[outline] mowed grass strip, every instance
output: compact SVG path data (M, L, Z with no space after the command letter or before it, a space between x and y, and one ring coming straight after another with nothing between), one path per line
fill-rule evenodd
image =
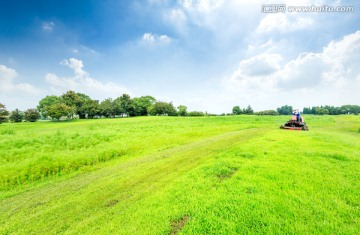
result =
M63 232L62 228L57 227L59 215L66 211L61 218L62 227L72 227L75 221L83 221L72 229L82 231L90 229L89 233L95 232L89 224L94 220L109 220L106 210L114 208L125 211L131 209L136 203L149 196L151 192L165 188L178 177L204 162L208 161L208 157L225 147L230 146L239 141L247 141L261 134L258 129L251 129L244 131L235 131L178 147L161 151L157 153L134 159L116 165L103 168L54 185L24 193L3 200L0 205L4 212L2 219L7 222L1 227L5 229L12 225L8 221L13 217L15 224L19 225L16 218L23 218L21 227L13 231L9 230L6 232L26 233ZM132 224L128 224L130 231L136 228ZM144 232L148 229L154 231L159 228L145 228ZM31 225L34 221L38 221L35 228Z
M40 181L45 182L50 179L61 177L95 169L99 164L121 158L126 159L188 143L201 139L237 129L248 128L252 124L251 117L245 117L239 118L227 119L216 117L193 118L149 117L114 119L86 120L55 123L50 122L5 124L0 126L0 198L2 192L12 190L16 188L26 188L35 184Z
M310 128L309 132L279 130L276 124L282 117L223 117L222 123L226 123L228 131L198 138L175 146L125 159L114 159L100 168L63 181L50 184L0 200L0 233L29 234L112 234L257 234L272 233L299 234L356 234L360 229L360 178L359 171L360 167L359 118L354 116L320 117L307 117ZM209 119L190 119L195 122L204 122ZM177 119L167 119L171 122ZM241 124L245 120L247 124Z

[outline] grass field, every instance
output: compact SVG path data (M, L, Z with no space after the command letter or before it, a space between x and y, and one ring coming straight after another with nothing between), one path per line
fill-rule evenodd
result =
M248 234L358 234L360 228L360 116L304 116L311 131L287 131L278 129L289 117L243 116L186 118L178 117L148 117L73 121L69 122L46 122L11 124L0 124L0 234Z

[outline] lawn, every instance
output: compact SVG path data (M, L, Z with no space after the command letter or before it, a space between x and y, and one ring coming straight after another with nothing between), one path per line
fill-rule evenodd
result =
M242 115L225 117L148 117L73 121L69 122L48 122L9 124L0 124L0 234L200 234L280 234L357 234L360 229L360 116L305 116L310 131L287 131L278 129L289 117L283 116L271 117Z

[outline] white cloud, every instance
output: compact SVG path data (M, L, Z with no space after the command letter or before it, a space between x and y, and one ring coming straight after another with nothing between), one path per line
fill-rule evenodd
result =
M278 54L261 54L248 59L241 61L239 67L238 72L244 75L245 76L265 76L270 75L277 71L280 67L279 63L281 62L282 58L282 56Z
M66 59L59 63L62 65L64 65L72 69L75 73L75 78L89 77L88 76L90 75L85 71L83 69L83 62L74 58L69 58L71 59L67 60Z
M51 21L49 22L43 22L42 25L42 30L45 32L53 32L53 31L55 27L55 23Z
M141 41L148 44L155 45L160 45L169 44L172 40L169 36L165 35L160 35L149 33L145 33L144 35L143 33L142 39Z
M289 61L281 70L279 70L277 75L278 79L278 86L284 88L289 89L306 88L310 88L315 86L319 84L323 77L323 71L329 69L327 65L324 63L322 54L318 53L302 53L294 60Z
M97 56L101 54L97 51L93 49L83 45L77 45L79 46L69 49L69 53L70 52L77 55L90 56Z
M164 18L165 22L172 24L176 29L179 32L187 33L187 17L183 9L172 9L167 12L164 13Z
M224 51L225 54L234 53L236 49L230 45L236 45L240 48L243 48L242 42L247 36L247 34L253 32L258 23L258 19L264 14L259 14L261 10L261 4L256 1L250 2L246 1L204 0L180 0L170 7L163 7L161 12L163 22L173 28L176 34L177 38L187 46L191 48L205 50L210 47L215 51ZM229 53L224 50L232 50Z
M18 74L14 69L6 67L5 65L0 65L0 91L3 93L8 93L16 91L23 92L30 95L38 94L40 91L39 89L27 83L17 83L14 81L18 76Z
M298 17L298 15L295 15L289 16L289 14L277 13L279 14L267 14L260 22L258 26L256 31L260 33L273 31L277 30L281 32L286 32L303 29L306 29L312 25L313 25L313 19L309 18L302 17Z
M225 83L228 89L233 90L250 92L254 91L255 92L272 89L276 81L273 76L278 72L281 67L280 63L283 59L281 55L277 54L270 54L264 53L241 61L238 68L233 72L230 78L225 79Z
M180 1L183 7L189 11L208 12L210 12L218 8L223 5L224 1L225 0L184 0Z
M279 74L281 79L280 81L280 85L288 85L292 84L301 87L309 87L315 85L328 86L336 88L342 88L359 85L356 81L360 74L360 69L357 62L360 61L360 31L358 31L353 34L345 36L341 41L333 41L328 44L321 53L303 53L296 59L289 62Z
M46 74L45 79L46 82L51 85L51 89L53 92L60 93L66 92L68 90L74 90L78 92L83 92L93 97L99 98L103 99L109 97L115 97L119 96L124 93L129 93L125 88L114 83L110 82L104 83L98 80L91 78L88 72L83 69L83 62L75 58L72 58L63 60L60 64L66 66L70 68L74 71L74 76L70 77L60 77L55 74L51 73Z
M259 94L269 100L275 100L274 93L277 96L290 97L295 92L304 96L299 102L307 102L312 106L317 101L321 101L328 104L335 104L341 101L350 103L360 99L360 69L357 62L360 61L360 30L353 34L349 35L338 41L332 41L319 53L308 52L302 53L295 59L285 62L282 67L280 63L283 56L276 54L261 54L241 61L239 67L235 70L231 76L225 79L225 84L228 90L234 92L245 93L250 97L255 100L259 98Z

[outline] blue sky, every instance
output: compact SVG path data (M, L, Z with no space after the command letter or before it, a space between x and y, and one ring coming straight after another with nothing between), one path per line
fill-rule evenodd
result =
M1 0L0 5L0 100L10 111L16 108L25 109L35 107L39 100L47 95L59 95L70 89L90 95L94 99L115 98L126 92L133 96L151 95L160 100L188 106L189 110L207 111L214 113L231 112L232 106L239 105L243 108L250 104L255 110L272 109L287 104L300 108L312 105L328 104L332 105L359 104L360 91L360 3L356 1L310 1L300 0L286 1L282 0L256 1L234 0L153 0L131 1L109 0L96 1L87 0L37 1ZM290 6L354 6L354 12L334 12L262 13L262 6L269 3Z

